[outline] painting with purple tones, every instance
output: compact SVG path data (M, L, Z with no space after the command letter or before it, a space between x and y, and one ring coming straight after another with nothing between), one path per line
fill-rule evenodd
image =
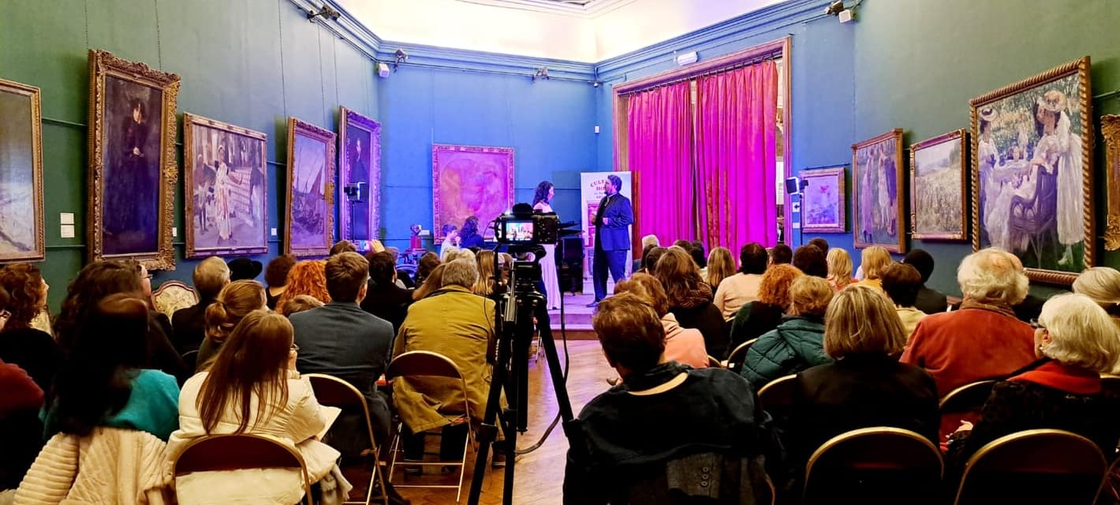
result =
M0 262L17 261L37 261L45 258L43 195L43 174L41 140L41 93L39 88L0 79Z
M380 223L380 190L381 124L342 106L340 110L339 133L343 152L339 159L339 185L338 200L341 204L339 210L339 225L340 238L351 241L361 250L368 250L368 241L378 239Z
M846 196L845 187L845 166L833 168L806 170L800 173L801 180L806 184L803 194L804 229L809 232L828 233L844 233L846 229L845 200Z
M461 228L467 218L473 216L478 217L480 234L492 237L493 232L489 225L497 216L511 209L514 202L514 148L488 147L433 144L433 183L434 229L439 231L443 224L452 224ZM437 244L442 238L436 237Z
M285 253L299 257L316 256L326 256L333 243L333 233L335 158L336 135L330 131L290 117L288 123L288 154Z
M263 254L268 252L267 181L266 158L266 134L187 113L184 117L184 145L185 171L184 184L187 220L186 257L193 258L217 255L236 255Z
M876 245L881 246L894 253L905 253L905 225L901 181L903 177L902 129L895 129L889 132L853 145L853 208L854 246L860 249Z

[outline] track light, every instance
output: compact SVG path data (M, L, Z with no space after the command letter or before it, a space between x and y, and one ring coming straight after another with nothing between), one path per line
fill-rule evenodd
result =
M409 56L403 49L397 49L394 54L395 58L393 65L393 69L395 72L400 65L408 60Z
M827 15L834 16L838 16L844 9L844 5L842 0L837 0L833 2L826 8L825 13Z
M317 12L308 12L308 20L311 21L317 17L321 17L333 20L337 20L341 17L341 13L333 8L329 5L324 3L321 9Z
M531 78L535 81L538 80L549 80L550 78L548 74L548 67L540 67Z

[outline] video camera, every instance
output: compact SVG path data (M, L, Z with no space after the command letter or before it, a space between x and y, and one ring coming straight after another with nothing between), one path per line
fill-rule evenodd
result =
M521 203L514 206L513 210L497 217L494 222L495 239L501 244L508 245L525 245L556 244L559 238L558 233L560 222L558 216L553 213L543 214L534 212L528 204Z

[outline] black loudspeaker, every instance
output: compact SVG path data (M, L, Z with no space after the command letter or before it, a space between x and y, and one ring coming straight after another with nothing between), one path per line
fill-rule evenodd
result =
M794 194L798 193L799 189L799 179L796 177L790 177L785 180L785 188L787 194Z

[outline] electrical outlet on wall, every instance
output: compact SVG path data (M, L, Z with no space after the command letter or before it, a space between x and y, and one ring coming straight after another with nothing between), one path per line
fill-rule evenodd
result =
M272 237L276 237L277 235L277 228L271 228L271 235Z

